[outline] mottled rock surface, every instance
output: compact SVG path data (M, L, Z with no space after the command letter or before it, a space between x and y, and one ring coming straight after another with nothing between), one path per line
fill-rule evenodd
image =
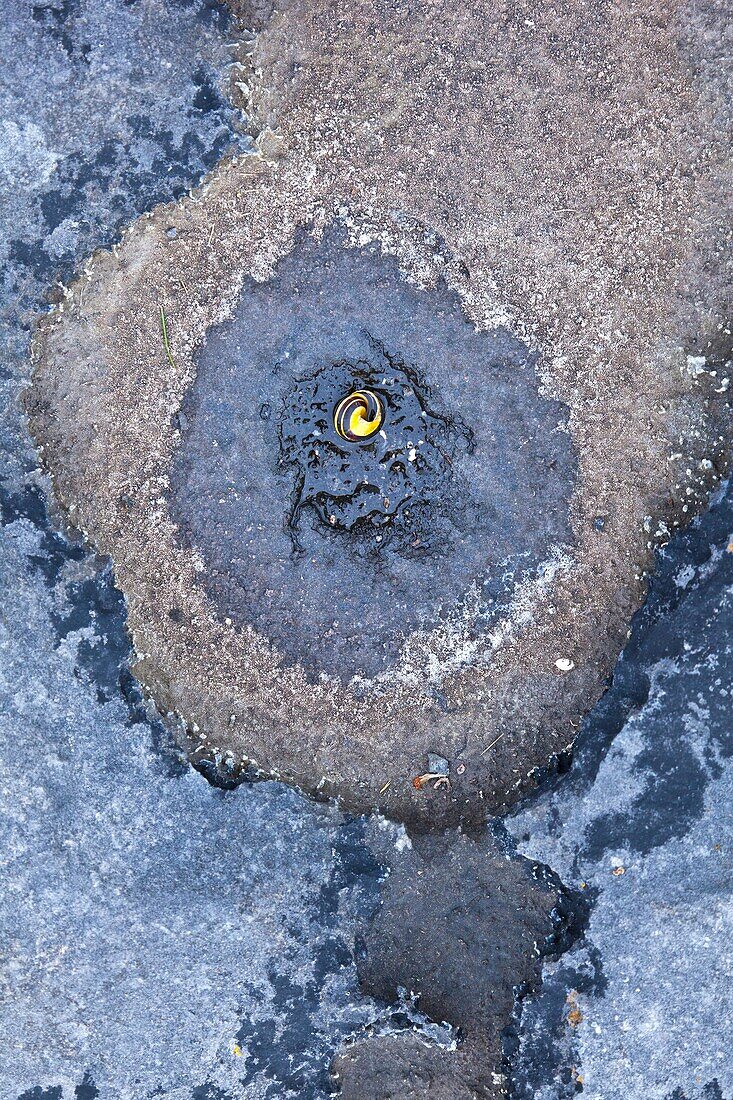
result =
M412 884L420 863L404 832L377 820L366 830L271 783L239 786L235 757L216 756L204 767L217 789L195 773L142 699L130 672L124 602L106 565L50 526L43 501L53 501L25 427L18 397L28 376L28 327L48 288L147 207L185 192L231 143L248 144L218 87L231 57L222 11L208 4L79 0L71 3L10 1L2 11L0 248L4 263L0 303L3 349L0 364L0 746L0 952L0 1097L4 1100L138 1100L150 1094L181 1100L323 1100L339 1088L328 1067L342 1040L341 1081L357 1097L451 1096L461 1063L469 1093L476 1085L473 1052L433 998L433 1022L405 994L382 1006L357 989L357 965L375 993L393 996L395 976L420 986L420 970L395 945L425 944L433 994L461 958L436 957L449 940L439 925L446 901L465 907L464 887L484 883L477 904L483 914L492 908L491 864L458 858L434 895ZM669 547L608 694L586 722L575 760L507 825L523 853L552 865L589 904L588 931L561 959L543 962L543 990L526 998L505 1038L504 1071L520 1100L566 1100L579 1089L592 1100L727 1100L733 1094L730 986L729 647L733 517L728 500ZM477 927L464 957L485 957L494 941L511 961L490 993L505 1014L512 1003L502 977L527 979L524 933L535 919L495 905L496 927ZM697 3L694 61L710 85L728 73L715 5ZM368 923L387 865L394 869L371 935ZM521 885L528 864L510 860L506 880ZM434 942L418 918L422 912L438 924ZM561 905L564 894L553 877L542 877ZM442 774L440 753L419 762ZM380 945L394 975L379 971ZM529 969L534 991L540 964L534 956Z
M699 58L725 21L715 5L555 4L437 6L301 3L276 8L253 46L248 36L238 54L256 152L222 163L194 196L135 222L115 253L98 253L40 332L30 412L61 501L101 550L113 557L139 659L135 669L162 709L179 713L192 731L189 748L231 752L239 764L339 799L350 810L378 809L423 828L480 819L507 806L572 740L582 716L599 696L642 595L654 544L700 508L728 461L729 260L720 221L726 193L726 73ZM211 329L235 315L254 280L278 286L297 240L339 227L356 249L371 245L396 261L439 321L447 286L469 321L490 338L508 331L537 357L535 386L564 406L577 469L568 509L570 551L548 555L512 585L495 624L481 630L470 610L485 573L496 582L503 563L484 561L458 599L449 587L444 620L406 623L397 663L383 675L369 663L345 685L333 672L344 636L302 615L303 652L312 628L331 653L316 681L283 640L281 616L222 614L221 582L206 572L232 560L230 545L248 524L275 528L244 572L264 567L265 610L279 577L267 567L283 507L264 518L255 498L226 513L205 549L182 544L167 494L181 441L180 417ZM498 415L495 453L521 451L538 397L521 395L517 419ZM416 791L412 781L432 751L455 763L449 789ZM530 514L541 534L557 499L538 490ZM230 419L250 415L251 394L231 404ZM452 413L471 421L470 385ZM256 358L269 346L254 326L250 354ZM334 311L332 337L337 348L347 320ZM467 372L473 385L487 373L480 361ZM270 448L268 477L276 477L277 448ZM487 542L476 524L465 541ZM528 549L542 542L529 522ZM501 463L491 453L484 462L498 474ZM222 461L212 437L211 464ZM287 545L273 560L283 570ZM360 665L355 651L343 672Z
M271 785L218 791L153 735L162 731L130 713L118 689L107 694L93 676L108 628L119 643L122 629L120 607L108 582L96 582L93 561L49 548L50 537L27 518L17 517L3 528L0 686L3 696L0 775L3 896L0 908L2 967L0 1094L4 1100L35 1100L34 1086L62 1090L41 1095L71 1098L85 1080L99 1097L133 1100L156 1093L179 1100L228 1095L281 1098L323 1095L329 1088L329 1063L339 1033L348 1036L375 1013L359 994L342 895L355 878L348 870L360 842L330 810L307 805L288 789ZM101 602L95 609L87 605L91 589ZM50 587L42 571L54 572Z
M331 1092L329 1063L340 1039L373 1018L374 1006L358 995L349 907L370 911L381 871L361 839L361 829L275 785L216 790L191 768L165 729L149 715L130 673L123 598L112 584L110 570L83 545L54 532L45 513L46 491L18 398L28 377L29 323L54 278L66 277L94 246L110 243L123 224L157 201L168 200L195 183L226 148L243 140L219 87L229 63L224 12L206 4L127 4L119 0L38 4L5 2L0 27L3 62L0 74L0 254L2 258L0 390L0 1075L1 1100L136 1100L155 1094L178 1100L221 1100L225 1097L323 1097Z
M670 546L663 556L648 603L638 618L610 689L585 725L571 771L549 792L507 822L525 854L550 863L567 885L591 894L593 905L584 944L546 971L543 992L523 1016L516 1094L522 1100L556 1100L575 1095L573 1078L582 1077L585 1095L604 1100L640 1095L655 1100L715 1100L733 1095L731 970L733 854L733 724L731 716L733 585L733 494L729 493L699 524Z

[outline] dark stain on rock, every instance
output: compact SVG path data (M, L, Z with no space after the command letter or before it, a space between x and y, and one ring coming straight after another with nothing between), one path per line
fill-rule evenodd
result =
M383 887L382 904L365 933L362 955L357 966L364 991L389 1004L407 997L426 1018L454 1028L458 1044L440 1045L414 1030L356 1039L333 1063L345 1100L425 1100L459 1100L506 1095L506 1065L516 1042L513 1021L516 999L539 988L543 957L563 952L581 930L586 915L553 873L524 859L513 858L488 834L474 839L459 832L413 839L413 848L392 857L392 870Z
M289 662L299 662L314 679L324 672L337 677L372 676L393 666L408 635L437 625L467 597L480 601L480 630L491 623L519 577L534 569L556 546L571 541L567 508L576 469L562 405L539 395L535 356L506 331L477 332L464 315L457 295L443 285L426 292L406 282L394 260L373 247L348 249L341 235L331 230L320 243L304 234L268 283L246 282L234 318L210 332L182 407L181 442L172 466L170 507L184 544L198 548L206 565L205 584L221 615L260 630ZM367 381L380 391L397 420L397 434L349 456L329 428L327 403ZM297 553L290 534L294 503L297 517Z
M0 478L0 528L22 519L29 522L40 531L39 552L30 556L30 561L41 572L47 585L51 587L58 581L61 569L66 562L83 560L88 554L88 549L80 540L71 542L52 527L49 521L45 495L38 485L26 482L20 490L8 490Z
M714 1079L704 1085L699 1093L688 1093L684 1089L680 1088L675 1089L665 1100L727 1100L717 1079Z
M339 363L321 368L314 376L298 380L286 400L279 420L281 461L295 469L296 484L288 522L296 548L301 549L297 534L303 507L311 506L325 525L357 534L363 554L373 554L378 565L378 552L388 545L422 557L441 545L445 523L440 524L438 509L465 507L469 488L458 484L451 471L459 450L471 450L473 434L461 419L439 414L429 406L429 397L406 363L398 363L375 341L376 362ZM375 426L381 415L381 427L364 440L343 439L336 424L336 410L353 393L365 390L375 404Z
M80 539L68 538L54 527L48 514L45 495L34 482L25 483L20 491L8 491L0 479L0 530L20 520L32 524L39 536L39 550L28 558L42 576L47 587L55 592L58 607L50 613L59 644L76 631L84 630L88 633L77 642L75 650L75 675L92 686L100 703L109 702L121 695L127 705L130 725L144 722L150 729L151 745L159 759L162 773L171 777L183 775L188 771L189 761L176 742L171 731L145 696L130 670L131 644L126 628L126 609L123 594L115 587L111 563L96 559L97 570L89 570L90 575L80 580L65 580L64 569L82 566L91 555L87 545Z
M583 947L585 958L583 963L561 966L552 972L543 974L541 998L527 998L521 1005L521 1018L516 1021L517 1032L521 1029L523 1040L519 1052L512 1063L509 1093L510 1100L533 1100L549 1085L555 1089L552 1100L571 1100L582 1090L569 1053L568 1016L569 997L574 993L602 997L608 985L598 950L585 940ZM532 1036L531 1042L525 1041L528 1034Z
M172 0L169 23L159 21L153 36L154 8L126 13L126 4L100 6L86 0L47 0L7 12L9 30L45 56L43 65L33 70L34 96L54 102L59 87L68 88L68 99L75 104L72 127L66 110L53 111L55 122L39 114L48 143L60 156L46 184L30 199L26 223L19 227L12 218L8 230L19 234L9 242L8 278L15 281L14 291L22 309L36 309L46 284L70 277L79 261L99 247L110 245L119 235L120 229L154 204L180 197L229 150L250 148L252 142L242 133L239 117L218 87L218 75L210 61L202 59L202 26L225 32L232 18L219 0ZM182 53L169 45L174 30L182 39L197 40L199 56L190 74L181 71ZM123 86L129 80L134 92L126 96L127 115L99 106L112 88ZM5 59L7 83L11 87L25 80L21 50ZM90 55L117 33L118 49L107 51L104 66L89 65ZM134 66L154 65L159 74L155 83L135 78Z
M591 787L612 744L629 719L649 703L654 669L664 682L665 703L655 726L652 716L642 728L644 744L632 767L647 782L629 807L597 817L590 826L580 859L598 860L604 852L626 847L643 855L674 837L682 837L702 814L708 781L719 774L721 760L733 754L733 728L728 718L729 696L719 689L733 680L733 659L727 644L727 624L721 612L721 591L733 583L733 554L725 552L733 525L733 486L701 517L658 552L646 602L634 617L630 637L615 668L607 690L585 721L573 750L571 771L561 776L559 768L543 777L538 790L557 789L561 779L580 796ZM711 636L710 659L717 672L703 685L697 701L703 704L710 737L701 756L686 738L685 721L691 686L684 674L688 661L700 660L689 640Z
M233 1100L232 1095L224 1090L209 1083L205 1083L194 1088L191 1093L191 1100Z
M360 897L360 912L374 911L384 870L364 841L364 821L354 818L340 829L337 837L333 870L328 884L321 889L314 916L321 925L331 929L316 953L312 970L300 980L278 972L267 974L275 999L268 1002L267 1019L258 1019L257 1006L260 995L253 988L251 1000L254 1011L243 1013L236 1040L247 1052L241 1086L269 1080L262 1095L269 1100L278 1100L285 1095L297 1096L303 1100L317 1100L334 1092L334 1083L329 1072L332 1044L348 1034L336 1021L330 1034L314 1041L315 1020L323 986L352 961L352 948L335 930L343 892L358 890ZM304 929L294 928L293 933L302 937ZM277 1010L278 1024L273 1019L273 1008Z
M43 1087L39 1085L23 1092L17 1100L63 1100L63 1090L61 1086ZM100 1094L89 1071L83 1074L82 1080L74 1089L73 1100L97 1100Z
M39 24L48 35L59 43L69 58L79 57L86 61L90 48L89 44L79 43L71 25L80 8L80 0L50 0L50 2L37 4L32 7L32 19Z
M612 812L594 819L588 831L583 857L596 861L606 851L624 848L644 854L674 837L684 836L692 825L703 813L705 791L708 781L707 770L699 761L692 747L676 736L675 728L665 731L660 730L636 759L633 770L649 777L641 795L635 798L631 809Z
M638 706L646 703L650 688L650 670L657 668L664 685L665 704L657 722L651 714L642 731L646 742L634 762L634 770L648 780L629 808L596 818L589 830L584 856L597 860L604 851L625 847L644 854L674 837L682 837L703 813L707 783L719 773L719 758L728 758L733 752L733 732L729 718L729 697L723 686L733 681L733 656L727 643L726 616L720 614L720 585L733 585L733 555L725 551L733 521L733 489L716 506L660 554L658 568L651 581L649 599L636 618L631 638L615 671L613 686L594 712L588 728L595 741L581 739L579 751L580 778L593 777L603 756L604 713L618 709L624 721L629 711L618 703L635 683ZM716 672L692 700L689 679L684 674L687 663L700 658L690 640L711 637L710 656ZM693 700L700 708L697 719L707 726L711 738L703 759L687 739L686 722L696 720L689 710ZM721 552L714 572L707 576L706 569L717 544Z

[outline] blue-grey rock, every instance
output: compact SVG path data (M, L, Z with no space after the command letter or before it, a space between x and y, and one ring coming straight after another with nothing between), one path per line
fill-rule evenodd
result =
M584 1094L600 1100L642 1096L651 1100L681 1100L733 1095L733 1000L733 917L731 910L733 831L733 724L731 720L733 577L733 492L729 492L706 517L664 552L647 606L639 616L609 692L586 722L571 771L554 788L507 822L522 852L551 865L566 883L593 899L584 942L546 970L544 991L522 1016L522 1044L516 1073L518 1098L552 1100L573 1095L573 1076L583 1078Z
M44 307L46 292L147 208L185 193L232 145L249 145L222 91L231 55L224 12L206 1L5 0L0 27L0 263L0 453L0 877L0 1100L139 1100L148 1094L181 1100L322 1099L334 1089L327 1067L339 1043L379 1016L387 1032L390 1017L358 992L352 947L355 925L374 907L381 870L356 824L275 784L243 785L222 758L210 774L215 787L190 768L161 723L150 716L129 671L123 602L104 565L49 525L44 502L53 498L20 414L32 313ZM586 936L544 970L543 990L523 1003L512 1087L518 1100L556 1100L575 1095L580 1077L589 1100L722 1100L733 1095L730 930L730 617L733 510L728 500L670 547L609 691L587 722L572 768L507 824L521 851L552 866L589 906ZM454 1038L410 1011L410 1043L448 1045ZM398 854L409 851L409 838L379 822L373 827ZM722 76L720 36L711 36L703 65Z
M128 4L120 0L37 3L7 0L0 22L0 229L2 357L0 361L0 832L2 836L0 1056L0 1097L137 1100L152 1094L183 1100L230 1097L322 1097L330 1091L328 1065L340 1039L373 1013L367 999L359 999L351 956L353 881L376 884L379 869L360 840L358 827L274 784L217 790L180 758L159 722L151 723L128 672L123 602L100 563L78 542L69 542L50 528L43 503L49 487L39 474L18 399L27 374L28 329L32 311L43 308L47 288L154 202L170 199L196 183L228 147L246 141L221 91L229 59L224 11L206 2Z

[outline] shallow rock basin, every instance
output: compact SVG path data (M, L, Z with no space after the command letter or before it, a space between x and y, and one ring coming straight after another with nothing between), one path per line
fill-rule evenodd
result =
M171 467L171 513L184 543L202 553L205 587L221 616L255 628L291 663L301 663L311 676L370 677L395 666L410 633L470 615L473 631L486 631L519 578L533 575L540 563L573 541L567 513L576 470L564 407L539 395L535 356L507 331L477 332L462 312L458 296L442 286L426 291L406 282L394 260L374 248L349 248L335 232L320 243L304 236L267 282L245 284L233 319L210 331L177 419L182 437ZM367 385L381 396L387 412L382 430L360 443L343 442L334 428L333 413L340 397Z

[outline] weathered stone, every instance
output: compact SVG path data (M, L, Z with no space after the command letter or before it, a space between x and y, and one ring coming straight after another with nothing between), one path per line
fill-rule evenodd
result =
M156 0L141 6L117 0L33 5L12 2L1 27L6 184L1 249L10 354L0 368L4 491L1 496L7 855L0 919L13 938L12 990L3 1007L2 1083L11 1099L37 1083L33 1096L61 1091L91 1100L100 1086L137 1098L141 1076L150 1090L191 1100L244 1089L253 1095L322 1098L328 1058L344 1031L373 1018L353 984L347 913L342 911L356 875L375 885L373 861L349 828L267 784L230 793L206 789L137 708L132 718L119 697L131 691L120 600L80 548L67 546L47 528L33 455L14 399L24 377L25 326L45 287L149 203L177 195L194 179L202 156L211 164L233 136L222 120L232 119L194 55L229 59L215 26L221 17L208 3L170 10ZM512 144L505 157L498 141L493 183L481 150L475 164L477 211L489 197L498 220L455 221L455 186L442 145L436 167L451 223L444 241L416 241L436 279L422 300L447 302L452 287L467 316L482 255L501 280L512 316L493 316L479 336L537 354L541 388L526 386L521 410L561 407L566 398L584 480L576 481L571 520L587 494L599 496L597 516L587 507L603 553L630 557L600 570L598 593L588 584L577 593L595 622L606 599L619 633L591 650L612 653L632 606L625 586L630 562L657 535L649 486L665 484L656 441L644 448L648 470L633 449L661 424L666 432L685 404L675 402L666 358L647 342L647 322L664 301L666 278L695 311L704 296L694 271L686 289L681 228L691 242L717 202L714 157L724 150L726 107L717 86L730 70L717 4L681 8L677 24L665 26L672 9L631 13L628 49L619 26L607 60L592 38L630 15L625 8L519 12L498 22L517 42L490 125ZM562 794L546 796L511 827L534 858L548 859L572 883L580 868L591 900L597 897L588 938L559 963L545 964L546 988L528 1007L513 1091L536 1100L573 1096L581 1077L588 1095L647 1095L655 1100L723 1100L730 1079L724 811L730 776L725 665L727 539L714 540L715 549L696 574L701 548L687 545L673 593L704 588L705 609L683 602L669 648L656 635L641 654L634 639ZM343 1054L343 1089L351 1096L455 1096L503 1086L492 1026L453 1047L458 1030L424 1022L405 1032L392 1013ZM410 924L411 908L427 913L408 880L395 881L407 905L397 904L388 879L384 920L375 927L386 943L380 967L377 941L363 979L393 994L386 963L411 981L421 977L396 932L415 932L436 989L456 982L439 896L428 915L436 924L435 943ZM344 33L335 33L323 52L315 40L332 26L317 27L305 12L281 13L260 40L261 57L284 61L278 96L315 89L321 118L332 87L327 50L343 51ZM445 38L462 36L463 13L440 13L423 53L439 83L448 71L447 108L435 112L439 140L452 133L457 104L489 70L483 55L464 81L471 46L447 60ZM365 62L364 95L348 102L339 125L356 122L358 145L369 146L364 113L380 96L403 96L408 82L378 67L399 43L371 43L355 8L356 36L337 59L347 75L357 53ZM565 93L587 73L589 87L605 68L609 96L591 100L599 133L586 143L594 121L571 109L564 131L555 93L543 104L551 141L540 140L520 82L534 107L548 71ZM698 400L701 382L723 389L725 326L704 359L705 345L689 344L690 435L712 424ZM370 247L339 212L352 245L348 255L390 265L394 231L406 243L405 269L421 275L408 227L377 215L379 243ZM641 338L626 360L611 340L608 378L603 376L601 340L612 330L592 324L607 292L621 318L639 316L617 330ZM482 911L502 926L471 925L473 959L494 935L503 948L527 926L510 906ZM402 778L433 772L436 758L451 760L451 779L470 774L471 757L427 738ZM520 528L534 537L568 515L562 490L554 507L527 503L519 481ZM298 121L280 134L262 133L259 149L276 160L285 142L328 142L331 162L343 135L314 135ZM201 748L208 776L230 789L241 779L241 750ZM698 126L712 137L691 172L676 110L689 95L691 137ZM566 676L557 661L578 665L563 636L547 661L557 684L558 710L550 717L562 729ZM394 209L427 202L431 169L391 192ZM190 401L217 336L235 330L243 297L225 324L217 316L197 360ZM400 148L410 145L412 119L424 135L426 112L409 104L391 120ZM701 332L715 329L715 298L728 275L716 261L707 280L713 306L699 322ZM509 1005L514 973L525 974L524 954L497 976L497 1004ZM432 782L411 796L428 821L445 796ZM571 363L554 363L552 324L568 324ZM190 422L181 408L170 418L183 437L206 439L200 414ZM686 198L677 217L674 187L707 193L686 225ZM358 182L356 203L393 184L375 168L365 186ZM639 179L638 226L629 212L616 225L622 245L608 239ZM528 766L527 745L541 757L525 712L519 773ZM143 554L126 591L139 592L150 572ZM179 628L189 613L186 592L166 613ZM458 241L474 277L472 289L450 251ZM554 292L531 302L548 262ZM151 931L149 897L173 932ZM176 353L188 320L184 309L170 331ZM680 42L684 64L670 80L669 58ZM469 150L477 147L471 110L463 114ZM462 173L461 134L452 138L453 166ZM673 312L662 346L684 327ZM221 944L237 962L222 977ZM578 218L590 218L584 247L577 240ZM521 102L515 129L504 127L506 113ZM496 35L490 12L476 36ZM486 735L488 766L509 735L493 746ZM263 403L259 416L277 423L277 410ZM409 150L409 159L430 156L428 144ZM696 115L696 89L706 89L707 103ZM156 301L149 312L154 334L161 323ZM464 881L482 881L468 858ZM134 508L137 494L123 491L119 503ZM684 450L671 464L688 476ZM481 1007L466 993L467 1019ZM679 504L686 485L668 481ZM547 20L560 19L559 33L547 34ZM395 294L412 289L394 274ZM231 241L231 271L236 274L238 249ZM285 264L261 288L275 288ZM179 236L177 225L165 228L166 240Z
M358 966L362 988L380 1001L395 1004L408 1002L432 1021L454 1029L448 1037L408 1032L358 1038L333 1063L346 1100L379 1100L407 1097L453 1100L507 1096L503 1041L513 1021L516 993L529 994L539 986L543 956L551 955L578 928L574 909L554 883L543 881L539 868L525 860L512 859L488 836L470 838L458 832L437 837L421 837L411 846L388 855L391 871L383 886L379 910L364 935L364 954Z
M694 51L716 18L660 3L644 8L529 4L508 14L488 3L443 13L427 3L375 13L371 4L300 3L278 12L256 40L249 106L259 152L224 163L196 195L136 223L113 254L99 254L39 334L31 419L60 496L76 522L114 560L139 658L136 671L163 710L183 715L198 753L231 752L240 762L361 809L373 807L423 826L478 817L507 805L571 741L581 716L599 695L641 597L654 541L695 512L727 461L726 337L720 326L730 279L717 234L726 155L713 137L725 107L714 71L693 68ZM283 608L295 579L279 499L271 514L228 491L217 514L212 495L228 461L217 444L228 421L233 458L257 390L235 395L237 376L215 371L212 350L244 338L235 319L270 303L297 270L312 286L333 226L349 236L339 262L357 264L368 248L376 270L403 270L405 284L383 308L413 296L443 339L460 309L469 338L490 348L496 339L516 341L496 356L489 397L523 344L528 382L510 417L498 413L495 450L484 472L496 479L507 459L507 506L527 540L529 574L511 577L495 621L477 628L479 563L451 575L442 615L424 600L409 557L404 592L393 604L379 589L363 631L358 620L360 586L346 579L346 611L302 608L301 636ZM540 490L511 483L526 454L544 456L552 401L564 405L577 471L567 505L568 468L560 461ZM448 397L451 361L440 342L423 370L426 385L441 368L438 400L471 427L473 393L482 391L483 367L456 371ZM343 555L342 531L312 534L306 591L332 587L325 548ZM428 750L464 764L445 790L411 785ZM333 295L314 311L298 351L307 359L334 308L333 342L347 338ZM255 324L252 345L237 367L243 380L260 353L262 395L272 407L272 357ZM273 421L259 418L250 435L257 479L275 459L257 451ZM486 535L482 523L462 535L461 561L479 557ZM567 514L571 539L564 553L541 555L548 532L560 530ZM188 460L203 498L186 502L180 474ZM539 415L536 445L521 429ZM230 409L210 404L231 385Z

